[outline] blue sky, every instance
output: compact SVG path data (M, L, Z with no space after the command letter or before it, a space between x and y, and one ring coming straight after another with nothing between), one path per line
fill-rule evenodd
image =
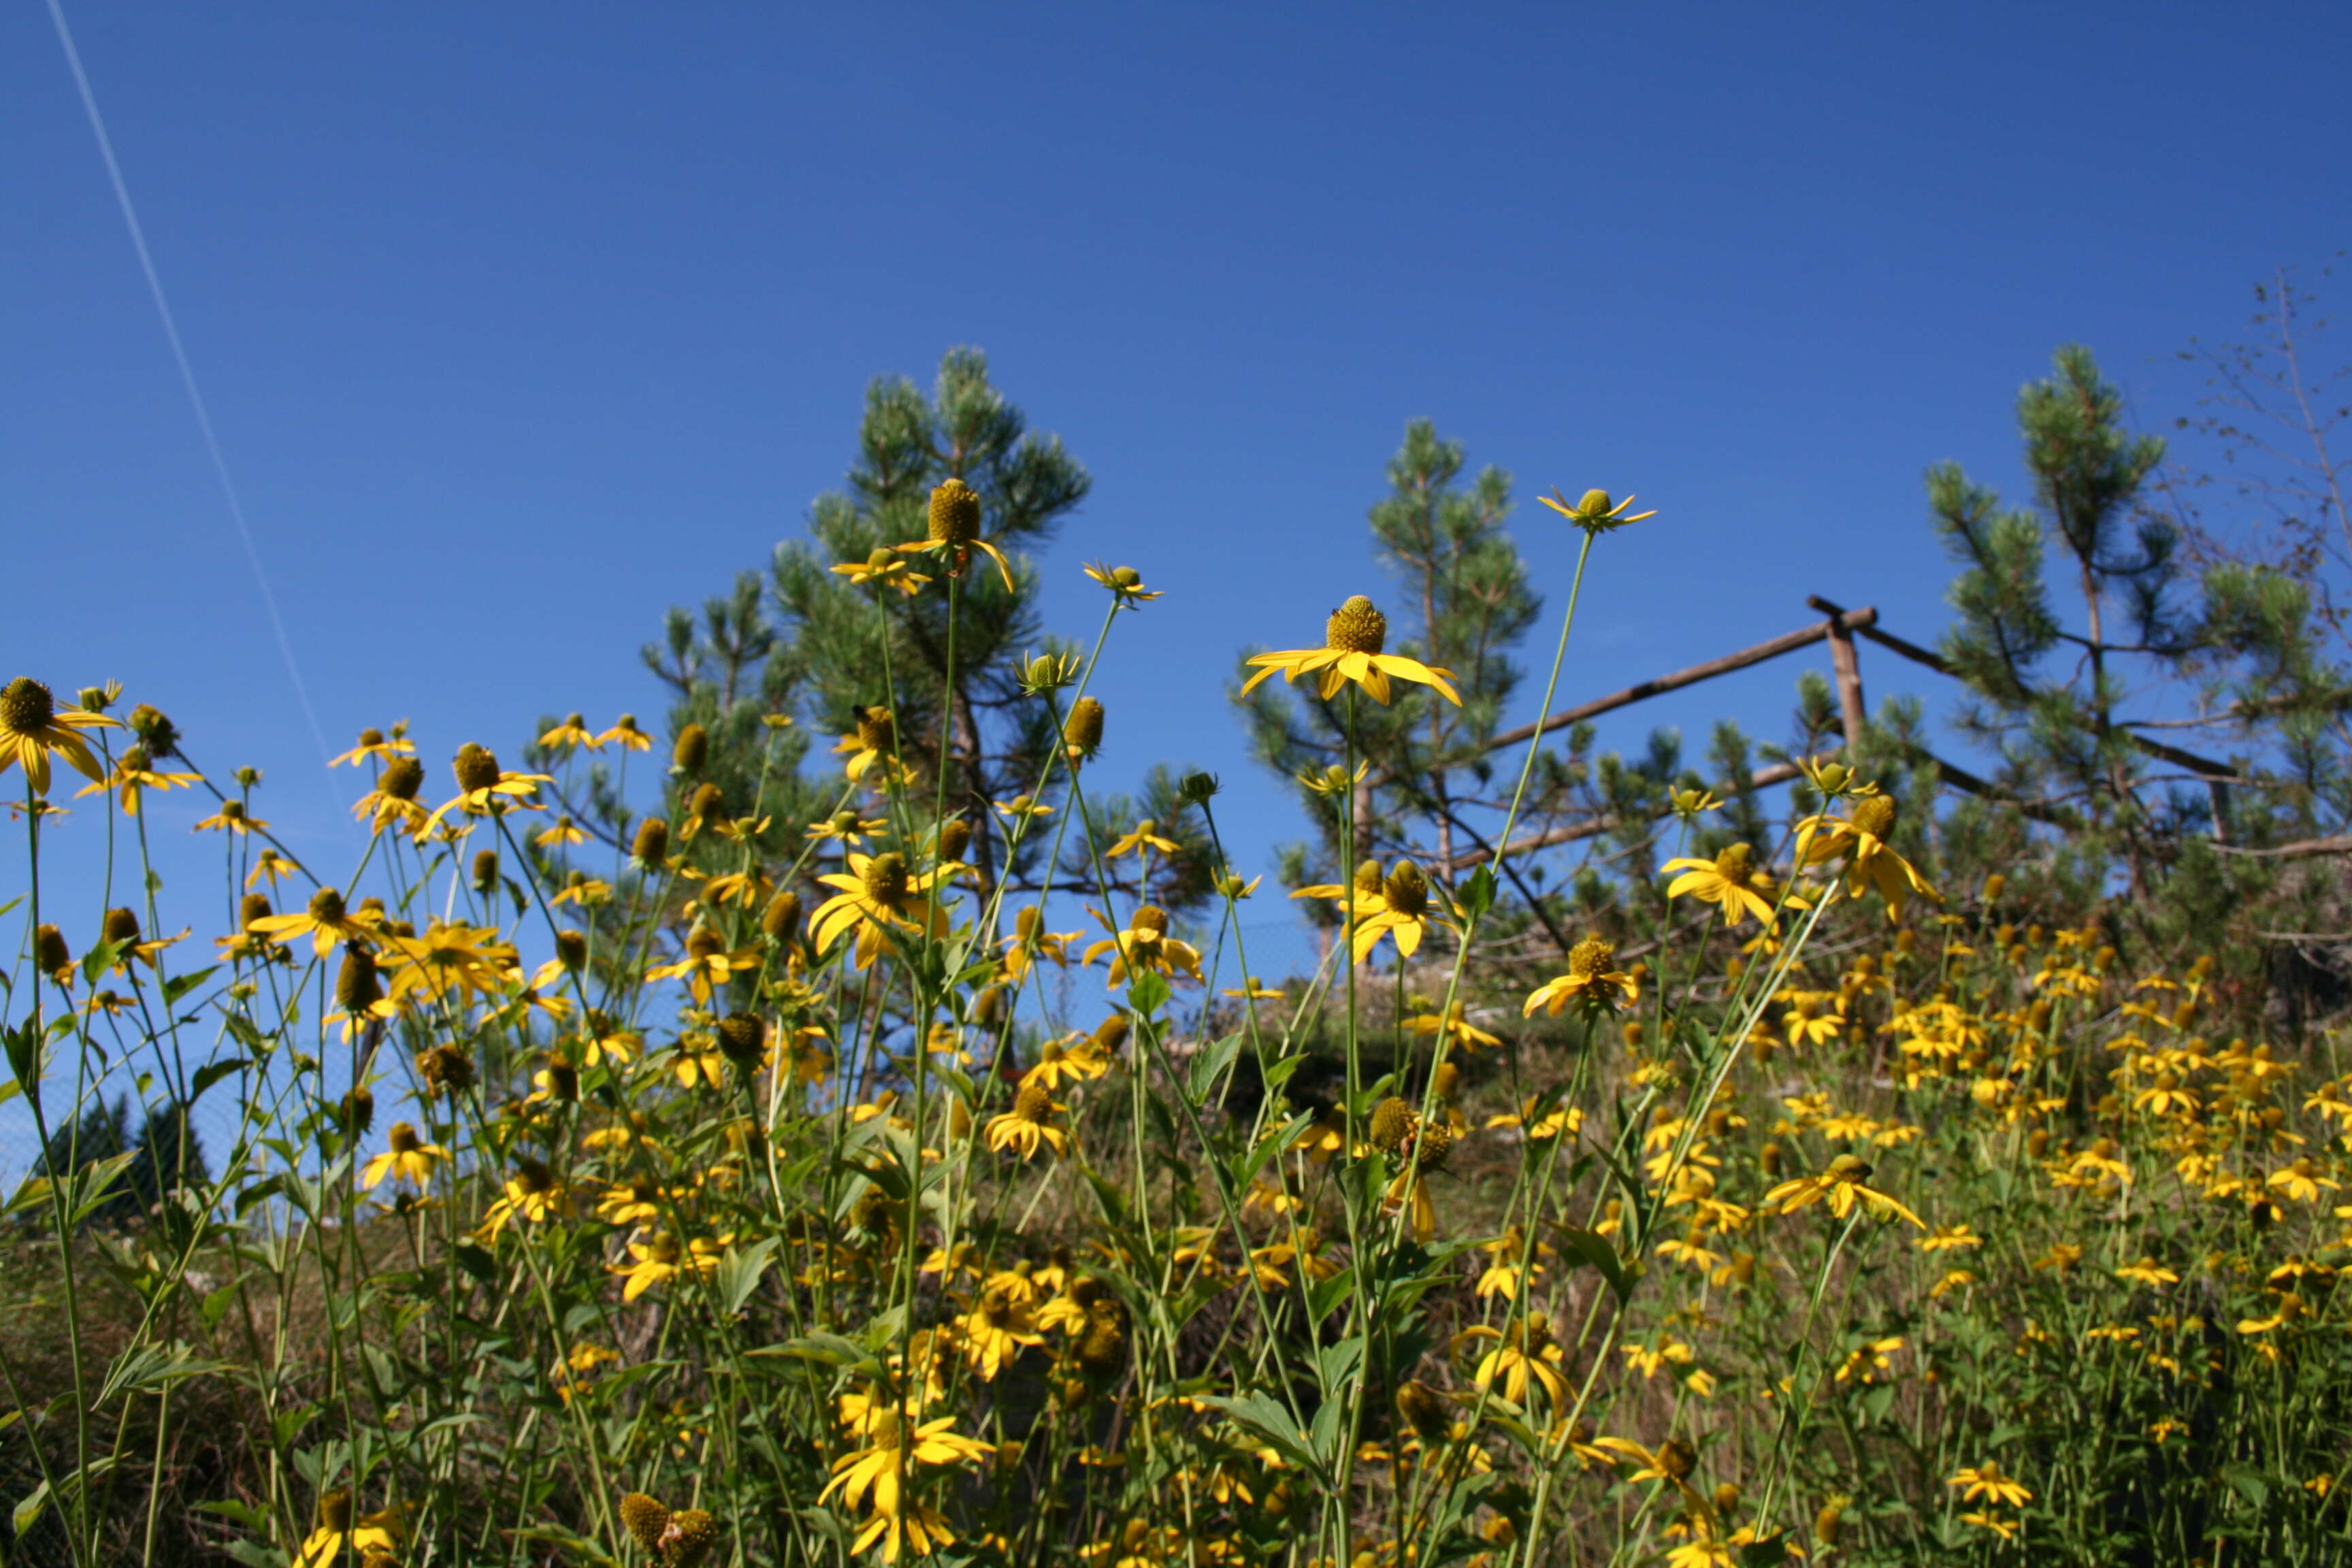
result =
M660 710L635 654L663 615L761 563L847 466L863 385L883 371L927 378L948 345L984 346L1002 386L1092 468L1095 492L1045 565L1051 620L1076 635L1100 613L1084 560L1131 562L1169 595L1119 627L1107 676L1113 772L1167 759L1222 772L1225 817L1246 869L1297 825L1246 758L1223 686L1240 645L1309 643L1339 597L1380 587L1362 521L1406 419L1422 414L1518 479L1522 545L1556 605L1571 544L1532 501L1543 488L1635 489L1659 518L1606 542L1561 692L1570 701L1802 625L1808 592L1881 606L1893 628L1932 642L1947 571L1923 518L1920 469L1943 457L2015 490L2011 398L2063 340L2090 342L2151 426L2188 409L2199 388L2177 351L2237 331L2273 266L2315 268L2347 241L2343 7L2032 6L936 7L110 5L67 4L326 739L408 715L435 765L469 738L513 752L543 710ZM351 842L263 612L45 11L0 10L1 468L10 518L6 665L68 690L110 676L174 714L206 766L267 769L267 814L307 853ZM1780 736L1800 663L1792 658L1628 715L1606 739L1729 715ZM156 819L174 896L219 897L179 812ZM1873 698L1921 682L1864 649ZM86 869L98 814L65 826Z

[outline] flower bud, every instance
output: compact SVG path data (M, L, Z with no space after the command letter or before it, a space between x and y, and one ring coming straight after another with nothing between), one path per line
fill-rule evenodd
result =
M356 1015L365 1011L383 996L373 952L362 944L346 942L335 985L335 999L339 1007L348 1014Z
M680 729L674 743L672 773L689 776L700 773L707 763L709 748L709 740L706 729L698 723L688 723Z
M485 848L476 852L471 864L471 885L477 892L487 895L495 891L498 884L499 865L498 855L493 849Z
M45 921L37 927L34 945L35 960L37 968L55 978L64 976L71 970L72 954L58 925Z
M796 891L787 889L779 891L771 899L762 913L761 924L763 934L774 941L784 942L790 939L798 924L801 913L801 900Z
M641 822L635 833L632 848L632 858L642 868L649 868L658 865L667 856L669 845L669 827L666 819L659 816L648 816Z
M181 735L171 720L160 710L150 705L142 703L134 707L128 718L128 726L154 758L169 757L176 752Z
M1103 741L1105 715L1103 704L1096 697L1087 696L1079 699L1072 707L1065 721L1063 734L1066 753L1073 762L1091 759L1098 750Z

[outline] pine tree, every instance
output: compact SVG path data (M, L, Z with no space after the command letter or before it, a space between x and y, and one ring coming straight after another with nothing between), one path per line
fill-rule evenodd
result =
M1370 763L1355 799L1356 843L1340 845L1340 802L1336 794L1298 782L1337 763L1345 751L1345 706L1269 682L1237 699L1246 713L1255 755L1290 782L1319 836L1315 848L1290 856L1286 877L1341 875L1364 855L1409 854L1445 867L1478 838L1478 825L1494 826L1487 751L1503 705L1522 677L1510 654L1540 611L1521 558L1505 526L1512 508L1510 476L1491 465L1465 480L1465 447L1439 437L1431 420L1415 419L1387 468L1390 492L1368 511L1377 557L1402 590L1389 618L1391 648L1453 671L1462 700L1459 708L1421 686L1399 686L1391 705L1357 704L1358 749Z
M1090 489L1090 475L1056 437L1038 432L992 383L980 350L950 350L929 395L901 375L870 383L845 489L818 496L809 510L806 538L779 542L765 574L746 571L698 613L674 607L644 659L672 692L667 731L673 747L663 806L669 851L702 878L741 871L747 846L759 874L782 882L807 844L806 826L845 812L871 818L879 796L845 783L828 748L887 705L896 756L923 782L907 798L926 805L936 799L972 831L966 857L990 883L1003 877L1026 889L1055 880L1039 862L1046 835L1032 835L1009 866L996 804L1033 791L1059 737L1048 704L1022 695L1021 668L1031 656L1073 651L1042 628L1032 552L1045 549ZM949 584L935 580L912 596L847 575L841 567L887 563L935 578L938 563L892 548L926 539L931 490L948 479L961 479L980 496L982 536L1006 553L1006 572L977 553L958 581L953 691L947 691ZM631 847L636 835L619 772L597 763L573 812L614 849ZM541 875L560 885L571 870L561 854L541 856ZM686 831L713 813L729 825L726 834ZM676 889L670 921L695 894L691 885ZM607 921L630 905L626 896L605 907ZM1108 810L1132 811L1131 803L1106 797ZM535 750L541 770L556 759Z
M1943 654L1972 691L1960 725L2002 756L2000 784L2079 828L2077 848L2123 856L2137 886L2185 834L2205 829L2263 837L2342 794L2315 744L2322 716L2340 705L2341 681L2318 656L2308 592L2280 573L2232 563L2191 579L2184 568L2179 529L2151 504L2151 478L2165 455L2162 440L2125 429L2121 398L2084 347L2059 349L2052 376L2023 387L2016 408L2035 505L2013 509L1948 461L1930 468L1926 480L1934 522L1962 569L1948 593L1958 619L1943 641ZM2253 752L2219 766L2154 737L2164 722L2134 698L2168 683L2200 683L2221 724ZM2282 791L2281 762L2301 781ZM2071 623L2060 605L2070 596L2079 616ZM2178 789L2182 767L2200 788Z

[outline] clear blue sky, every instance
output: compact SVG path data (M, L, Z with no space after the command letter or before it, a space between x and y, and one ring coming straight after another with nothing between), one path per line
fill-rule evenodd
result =
M2013 393L2065 339L2090 342L2149 424L2168 424L2197 392L2176 351L2240 327L2254 280L2344 247L2352 13L2340 5L1593 6L175 6L66 2L326 738L411 715L435 772L468 738L513 752L542 710L660 711L635 653L663 616L761 563L847 466L863 385L878 372L928 376L949 344L984 346L1003 386L1092 468L1095 492L1045 566L1052 620L1081 634L1100 612L1084 560L1132 563L1169 595L1119 628L1108 679L1114 772L1164 759L1218 768L1244 863L1297 829L1276 790L1255 776L1223 687L1239 645L1311 643L1330 605L1378 584L1362 521L1405 420L1422 414L1518 478L1522 542L1556 605L1570 544L1532 500L1544 488L1635 489L1661 516L1602 551L1562 699L1589 696L1802 624L1809 591L1881 606L1894 628L1932 642L1947 571L1924 521L1919 471L1948 456L2014 490ZM70 689L110 676L176 716L206 766L268 769L268 814L307 853L343 833L42 5L0 7L0 464L8 516L5 665ZM1631 716L1609 739L1727 713L1781 735L1794 659ZM1865 651L1874 698L1919 681ZM216 899L184 846L166 874Z

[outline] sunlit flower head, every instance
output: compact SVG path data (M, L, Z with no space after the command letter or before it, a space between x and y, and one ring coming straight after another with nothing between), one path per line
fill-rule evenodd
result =
M1452 685L1453 672L1405 657L1383 652L1388 621L1369 597L1360 595L1349 597L1328 617L1326 645L1320 648L1253 655L1246 662L1259 668L1242 687L1244 694L1279 669L1288 683L1308 674L1318 677L1318 695L1328 701L1351 680L1377 701L1387 705L1391 696L1391 678L1429 686L1458 706L1461 700Z
M894 589L906 596L912 596L932 580L929 576L915 572L899 553L889 546L876 546L865 561L839 563L830 567L833 573L847 577L854 585L879 589Z
M88 729L118 727L117 721L95 711L57 705L49 689L39 681L19 676L0 689L0 773L21 763L34 794L46 794L50 781L50 755L58 755L93 782L103 784L107 775L80 732Z
M1147 589L1139 573L1132 567L1112 567L1096 562L1084 567L1087 575L1109 590L1120 606L1131 608L1161 596L1161 592Z
M1577 502L1570 504L1556 487L1551 495L1538 498L1542 503L1590 534L1600 534L1656 515L1654 510L1631 514L1629 510L1634 499L1631 494L1620 500L1613 500L1608 491L1598 489L1588 489Z

